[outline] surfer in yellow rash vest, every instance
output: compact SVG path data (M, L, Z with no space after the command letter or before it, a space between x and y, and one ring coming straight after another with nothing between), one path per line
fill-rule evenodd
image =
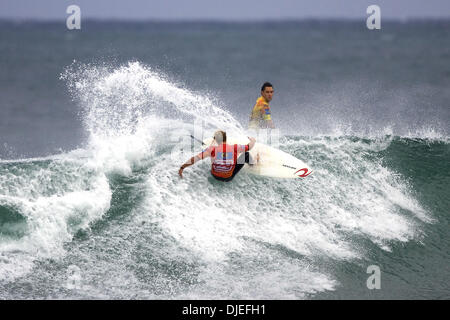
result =
M272 99L274 91L273 86L269 82L265 82L261 89L261 96L257 100L255 105L251 113L249 127L249 129L255 129L253 130L269 128L274 129L275 127L272 120L271 115L269 103Z

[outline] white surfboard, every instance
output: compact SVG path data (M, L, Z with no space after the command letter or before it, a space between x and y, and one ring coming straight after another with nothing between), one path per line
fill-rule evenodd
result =
M252 174L278 178L302 178L306 177L312 173L311 168L306 163L295 157L287 153L280 150L264 144L256 142L254 147L250 151L250 155L256 160L258 155L259 160L255 165L251 166L246 164L243 169ZM240 144L245 145L249 143L248 138L227 138L227 144L231 145L236 144ZM210 144L216 145L212 138L208 138L203 141L205 147L212 145Z

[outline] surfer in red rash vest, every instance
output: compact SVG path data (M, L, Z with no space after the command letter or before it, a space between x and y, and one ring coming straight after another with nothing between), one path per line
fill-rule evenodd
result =
M183 170L198 161L210 157L211 159L211 173L216 180L225 181L231 181L237 173L241 170L245 163L252 164L253 162L249 152L254 146L256 142L256 138L249 137L250 143L246 145L238 145L240 144L229 145L226 143L227 139L226 132L222 131L216 131L214 135L214 140L218 144L214 146L210 146L197 155L193 157L181 166L178 173L181 178L183 177Z

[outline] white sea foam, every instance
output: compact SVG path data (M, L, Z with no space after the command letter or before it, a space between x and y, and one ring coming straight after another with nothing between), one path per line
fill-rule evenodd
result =
M183 260L193 256L200 265L197 282L182 293L173 290L175 298L304 298L316 292L333 289L339 284L332 274L321 271L315 260L324 258L330 261L340 261L366 257L365 248L354 239L362 237L385 250L390 250L390 243L414 240L419 223L433 221L409 191L407 184L373 157L374 153L385 150L393 139L388 137L367 140L338 136L299 138L283 138L282 149L306 161L314 170L314 174L303 180L278 180L252 176L243 171L230 183L218 183L209 176L209 164L205 162L186 169L184 180L177 176L178 167L198 150L179 150L179 137L189 135L193 120L202 120L206 125L206 130L213 130L217 127L242 134L243 130L231 114L209 97L185 89L139 63L135 62L118 68L84 66L71 68L64 74L74 97L80 101L84 124L90 135L85 149L50 160L51 165L38 170L7 173L8 187L1 190L0 203L12 203L27 220L30 232L21 239L0 243L0 277L9 279L29 271L37 259L64 255L63 244L70 240L76 230L88 227L91 222L101 218L109 208L112 194L108 179L109 175L133 176L135 169L146 169L145 200L133 211L135 223L116 228L119 235L128 236L137 231L136 223L147 222L157 225L164 237L170 237L176 245L166 248L152 248L163 255ZM117 296L127 296L115 280L133 259L129 251L108 266L117 277L111 278L109 287L117 286L117 291L110 294ZM129 284L143 295L136 278L130 277ZM87 286L89 293L101 297L101 290ZM147 243L137 241L144 248Z

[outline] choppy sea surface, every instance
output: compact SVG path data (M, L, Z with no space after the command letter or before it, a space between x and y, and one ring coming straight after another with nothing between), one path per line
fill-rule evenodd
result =
M450 214L450 21L389 22L379 31L368 31L363 23L348 21L316 21L253 23L216 23L212 22L166 23L86 22L80 31L68 31L63 23L1 21L0 31L0 299L450 299ZM188 137L199 132L194 124L202 126L201 134L208 136L218 127L232 134L246 134L249 115L264 80L273 83L272 117L281 134L278 148L305 161L315 172L304 179L273 179L242 172L229 184L212 179L207 161L186 169L182 180L177 175L178 166L203 148ZM368 266L380 267L381 289L367 288Z

